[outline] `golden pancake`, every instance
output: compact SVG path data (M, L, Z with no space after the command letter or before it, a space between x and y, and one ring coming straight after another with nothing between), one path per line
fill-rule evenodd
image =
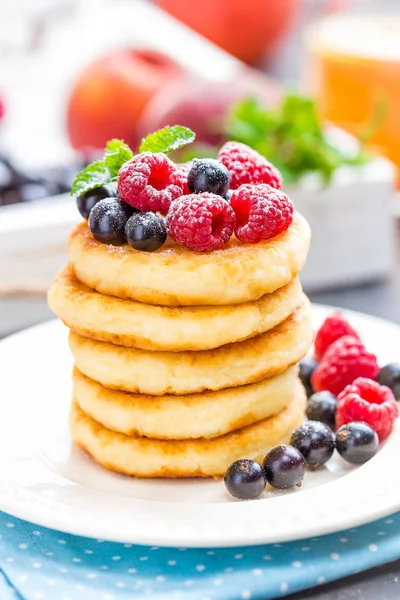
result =
M150 304L174 306L185 305L226 305L242 303L255 300L284 286L294 278L305 264L310 238L310 229L305 219L296 212L293 222L287 231L272 239L253 244L240 243L234 236L223 249L207 253L196 253L176 244L171 240L160 250L148 253L136 250L127 245L121 246L106 245L95 240L89 230L86 222L79 224L72 233L69 240L69 262L79 280L99 292L121 298L129 298Z
M307 352L312 341L311 307L307 298L303 296L302 304L282 323L273 329L259 336L211 350L195 352L155 352L113 345L70 333L70 346L78 369L87 376L107 387L130 392L153 395L176 394L181 395L253 383L280 374L290 366L298 362Z
M254 384L225 389L215 392L209 391L198 394L154 396L128 393L109 389L88 378L75 368L73 374L74 398L84 412L109 429L128 435L142 436L159 439L188 439L217 437L239 428L249 425L279 413L291 400L297 376L297 367L292 367L280 375Z
M155 477L195 477L222 476L231 463L240 458L247 458L261 461L271 448L281 443L288 443L294 429L303 421L306 401L304 390L300 382L296 382L294 397L285 409L277 415L217 438L185 441L158 440L141 437L132 437L109 430L85 414L74 400L70 415L70 428L74 441L85 450L100 464L113 471L142 478Z
M248 338L271 329L286 319L300 303L302 294L301 285L297 278L272 294L265 295L259 300L242 304L226 306L164 307L144 304L133 300L125 300L100 294L81 283L77 280L69 266L58 274L49 292L48 298L49 306L73 332L102 341L149 350L166 350L175 351L212 349L236 341Z

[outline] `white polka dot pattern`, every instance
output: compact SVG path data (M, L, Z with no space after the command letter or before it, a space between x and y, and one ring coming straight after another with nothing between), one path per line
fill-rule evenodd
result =
M33 528L28 523L0 514L0 598L6 600L111 600L147 598L157 600L162 597L190 600L218 600L229 597L233 600L255 600L282 597L305 588L319 585L353 573L355 564L358 571L387 562L397 557L400 532L400 513L361 528L304 541L243 548L211 549L162 548L155 546L147 548L130 544L118 544L61 534L44 528Z

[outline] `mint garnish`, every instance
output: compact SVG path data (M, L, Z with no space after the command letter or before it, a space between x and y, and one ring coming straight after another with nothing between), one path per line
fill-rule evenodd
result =
M185 145L193 142L195 138L195 133L187 127L177 125L173 126L167 126L147 136L142 140L139 150L140 153L147 151L154 152L152 153L160 152L167 153L173 150L180 148Z
M104 159L90 164L81 171L75 178L72 184L71 191L71 196L79 196L89 191L110 183L116 181L120 168L127 162L133 158L133 153L129 146L119 139L113 139L107 142ZM178 125L172 127L168 126L149 135L143 139L139 151L162 152L166 153L179 148L194 141L195 135L191 129Z
M104 159L105 164L108 169L110 174L112 178L117 176L119 171L123 164L127 162L133 158L133 153L129 146L121 140L117 139L113 139L107 142Z
M71 191L71 195L75 196L79 196L91 190L111 182L111 178L109 170L103 161L96 161L85 167L75 178L72 184Z

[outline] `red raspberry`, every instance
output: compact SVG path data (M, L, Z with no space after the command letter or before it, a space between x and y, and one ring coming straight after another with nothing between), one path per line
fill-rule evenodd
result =
M324 354L330 345L338 339L346 335L349 335L359 339L358 334L342 316L338 311L327 318L325 320L316 335L314 343L314 351L315 357L318 361L321 360Z
M365 377L369 379L375 379L379 369L375 355L368 353L360 340L353 336L346 335L335 341L328 349L325 353L322 360L313 373L311 379L312 386L314 391L322 391L327 390L337 396L346 386L350 384L358 377Z
M286 194L265 184L255 185L242 185L238 190L233 192L230 202L236 216L236 222L235 235L240 241L253 243L265 239L273 238L288 229L293 220L293 204Z
M188 174L190 170L192 165L192 161L188 161L190 162L176 164L176 166L181 175L181 183L183 191L183 194L189 194L190 192L187 182Z
M219 196L209 193L184 195L172 203L166 219L168 232L170 236L183 246L195 251L207 251L221 249L231 237L235 226L235 215L229 203Z
M338 396L338 401L336 421L338 427L351 422L362 421L371 426L376 432L379 438L382 443L389 435L399 414L399 409L392 391L388 387L379 385L377 382L361 377L359 377L344 389Z
M264 157L247 145L237 142L230 142L224 144L219 151L218 158L228 169L230 177L230 189L236 189L245 184L268 184L277 189L282 189L282 177L277 168Z
M166 155L162 153L144 152L135 156L122 166L118 174L118 189L121 199L132 206L142 211L159 211L166 212L169 208L171 201L182 195L184 186L184 175Z

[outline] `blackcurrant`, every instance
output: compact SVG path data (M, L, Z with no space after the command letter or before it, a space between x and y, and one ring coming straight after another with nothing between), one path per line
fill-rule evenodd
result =
M363 422L354 422L342 426L337 432L335 441L337 450L344 460L350 463L357 464L363 464L375 455L379 446L379 440L375 431L367 424Z
M106 198L99 201L92 209L90 213L88 222L89 228L95 239L103 243L115 245L120 245L126 243L125 230L126 224L133 211L132 207L114 198Z
M312 467L317 467L326 463L331 457L335 448L335 437L330 427L318 421L308 421L296 428L292 435L290 443L301 452L307 464Z
M300 362L299 377L306 391L307 397L311 396L313 394L313 390L311 382L311 377L318 364L315 360L310 357L304 357Z
M395 396L396 400L400 400L400 363L394 363L390 363L379 370L377 377L377 381L380 385L384 385L390 388Z
M226 488L231 495L235 497L243 500L256 498L261 494L265 487L266 483L264 470L262 466L254 460L246 459L241 459L234 462L226 471L224 480Z
M111 184L98 187L83 194L77 198L77 206L80 213L85 219L88 219L91 209L102 199L116 196L116 186Z
M324 423L334 430L335 425L337 406L337 397L328 391L320 391L322 392L317 392L311 395L308 401L306 412L308 419Z
M267 482L272 486L279 489L288 489L300 484L304 476L306 464L304 457L298 449L290 445L281 444L272 449L266 456L263 462L264 470Z
M152 212L144 212L132 215L126 224L126 229L125 229L127 241L129 245L138 250L149 252L159 249L164 243L167 237L167 230L164 218L157 214Z
M194 193L210 192L224 197L229 188L229 173L226 167L219 160L213 159L194 159L188 175L187 183L190 191Z

